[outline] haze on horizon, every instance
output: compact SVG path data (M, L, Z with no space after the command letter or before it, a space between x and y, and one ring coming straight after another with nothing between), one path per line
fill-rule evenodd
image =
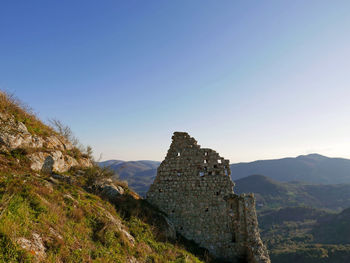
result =
M317 153L329 156L350 158L350 48L350 1L212 1L208 0L178 1L67 1L19 1L5 0L0 3L0 89L11 92L35 109L43 120L56 118L69 125L82 142L92 146L97 157L102 153L103 159L140 160L163 160L174 131L185 131L197 139L200 145L214 149L233 163Z

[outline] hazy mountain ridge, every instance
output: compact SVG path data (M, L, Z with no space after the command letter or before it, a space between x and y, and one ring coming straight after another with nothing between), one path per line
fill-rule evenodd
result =
M311 154L307 155L302 155L295 158L288 158L269 160L262 160L246 163L231 164L232 179L235 180L254 174L261 174L277 181L285 182L296 181L301 181L311 183L336 184L345 183L350 183L350 160L343 158L331 158L317 154Z

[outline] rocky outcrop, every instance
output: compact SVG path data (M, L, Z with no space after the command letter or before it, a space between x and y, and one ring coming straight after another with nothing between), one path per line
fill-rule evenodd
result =
M94 184L92 187L93 192L95 192L112 202L119 198L120 197L125 193L125 189L122 186L114 184L112 179L108 178L104 178L106 179L101 179L97 181L96 180Z
M166 214L178 232L189 240L193 240L201 246L208 249L211 254L218 258L233 262L270 263L268 253L260 238L255 208L255 200L253 195L236 195L233 191L234 184L230 178L230 173L229 161L221 157L214 150L201 148L194 138L190 137L187 133L175 132L172 143L165 159L160 165L157 171L157 175L147 194L147 200Z
M31 168L35 171L42 171L47 173L56 172L64 172L68 171L71 167L82 166L87 166L85 165L81 165L77 160L72 157L68 155L64 155L61 151L55 150L48 153L46 152L36 152L29 155L28 157L31 161Z
M84 167L88 167L92 166L92 162L87 158L82 157L74 158L70 155L70 151L74 148L72 144L63 137L52 132L52 134L47 136L40 136L30 133L24 123L15 120L15 118L5 113L0 113L0 151L6 152L10 152L17 149L27 149L29 153L26 155L30 161L30 168L35 171L40 171L49 173L54 172L66 172L72 167L80 166Z
M23 237L19 238L16 240L17 244L21 246L24 249L30 252L34 257L37 262L39 262L43 261L46 257L46 249L43 241L39 234L33 232L31 240Z

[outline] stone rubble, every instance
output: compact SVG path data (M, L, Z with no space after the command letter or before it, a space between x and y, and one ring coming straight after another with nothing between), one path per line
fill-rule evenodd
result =
M154 205L166 214L175 227L176 231L188 239L194 241L202 247L206 248L215 257L232 262L270 263L268 252L260 238L253 194L236 195L233 191L234 184L231 180L230 175L229 161L221 157L214 151L210 149L200 148L195 139L183 132L174 132L172 143L165 159L160 165L157 171L157 175L147 194L147 201Z

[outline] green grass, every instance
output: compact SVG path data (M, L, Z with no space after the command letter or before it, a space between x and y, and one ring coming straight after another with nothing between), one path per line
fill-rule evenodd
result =
M24 104L18 99L12 95L0 91L0 112L2 112L11 115L15 121L24 123L29 131L33 135L37 135L45 137L51 134L56 134L51 128L44 124L38 119L30 108Z
M43 240L46 248L46 258L44 262L54 262L58 261L69 262L126 262L127 258L134 257L143 262L201 262L200 260L177 245L172 243L158 241L152 226L132 215L127 219L120 217L114 206L95 195L87 192L78 185L71 185L61 182L57 185L49 183L43 174L41 178L33 175L14 175L1 173L0 178L0 196L1 200L0 215L0 262L35 262L33 255L27 251L22 250L16 243L17 238L23 237L30 240L34 232L39 234ZM110 217L120 221L134 238L134 245L117 226Z

